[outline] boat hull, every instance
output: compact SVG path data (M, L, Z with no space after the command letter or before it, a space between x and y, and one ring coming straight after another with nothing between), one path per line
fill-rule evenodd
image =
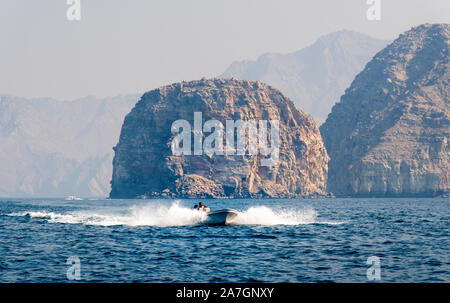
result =
M209 212L205 221L204 224L213 225L226 225L232 223L239 213L235 210L231 209L224 209L216 211L210 212Z

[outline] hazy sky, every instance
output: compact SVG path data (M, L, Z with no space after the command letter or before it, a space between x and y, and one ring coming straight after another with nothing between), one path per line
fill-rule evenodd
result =
M101 97L127 93L140 93L168 83L220 75L234 60L253 59L266 52L291 52L302 48L314 42L319 36L343 29L354 30L385 39L393 39L410 27L424 23L448 23L450 19L450 0L381 0L381 21L367 21L366 14L368 7L365 0L314 0L309 1L289 0L81 0L81 21L68 21L66 15L68 6L65 0L0 0L0 94L9 94L26 97L53 97L59 99L70 99L91 95Z

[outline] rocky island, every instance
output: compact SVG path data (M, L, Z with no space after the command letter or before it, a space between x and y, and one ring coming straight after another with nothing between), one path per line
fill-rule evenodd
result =
M203 79L198 81L177 83L147 92L126 117L121 132L119 142L114 149L113 172L111 198L162 197L196 198L243 197L267 197L272 198L321 196L326 194L326 182L328 157L318 128L311 116L296 108L292 102L277 90L258 81L227 79ZM173 139L178 134L171 131L174 121L182 120L191 125L197 125L199 116L202 121L215 121L220 125L227 125L227 120L240 121L279 121L279 143L276 161L271 165L262 165L261 154L208 154L188 153L177 155L173 153ZM207 137L206 124L201 131L192 130L193 136ZM226 140L222 149L229 148Z
M450 127L449 92L449 60L450 28L448 24L426 24L414 28L402 34L391 44L377 54L356 77L339 102L333 108L326 121L320 128L330 158L328 180L328 190L337 195L366 196L425 196L448 195L450 180L450 152L449 147Z

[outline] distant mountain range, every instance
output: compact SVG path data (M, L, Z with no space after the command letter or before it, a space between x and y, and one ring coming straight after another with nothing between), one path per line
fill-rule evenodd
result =
M60 197L74 194L85 197L96 196L108 196L110 189L110 183L112 172L112 147L117 143L124 117L138 100L139 95L131 95L102 99L98 99L90 97L72 101L58 101L50 99L27 99L2 95L0 99L0 196L7 197L21 196Z
M311 114L319 124L324 122L332 107L336 103L355 77L364 67L376 53L385 47L390 41L377 39L367 35L347 30L342 30L319 38L314 44L298 51L286 54L272 53L263 54L255 61L240 61L232 63L226 71L218 77L225 78L234 78L252 80L259 80L278 89L287 96L301 109Z
M140 95L127 95L101 99L90 97L72 101L59 101L47 98L27 99L0 94L0 197L26 197L30 196L53 197L76 195L85 197L94 196L107 196L110 191L110 183L112 172L113 146L117 144L122 124L125 116L139 99ZM253 80L260 80L277 88L293 100L299 108L313 115L317 121L322 122L358 72L360 72L375 53L383 48L388 42L350 31L340 31L320 38L312 45L304 49L288 54L265 54L256 61L234 62L221 77L232 77Z

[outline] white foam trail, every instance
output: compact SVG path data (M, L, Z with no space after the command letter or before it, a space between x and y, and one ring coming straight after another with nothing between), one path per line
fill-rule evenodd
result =
M135 206L131 207L131 215L125 219L126 225L137 226L143 225L158 226L181 226L198 224L206 219L206 213L182 206L177 202L173 202L170 206L164 205L157 205Z
M316 223L317 213L314 209L310 208L306 208L302 210L285 210L275 211L265 206L254 206L256 207L251 207L247 210L240 213L233 223L233 224L248 225L294 225L307 224Z
M104 214L80 212L75 212L64 214L60 214L52 212L40 211L23 212L10 214L10 216L25 216L27 215L31 217L47 219L49 223L60 223L79 224L109 226L116 225L139 226L175 226L194 225L199 223L206 219L206 214L202 212L181 206L179 202L175 202L170 205L161 205L149 204L142 206L132 206L123 214Z
M34 211L15 213L9 215L11 216L27 216L44 219L51 223L57 223L80 224L106 226L120 225L133 226L159 226L161 227L195 225L200 223L206 219L206 213L182 206L178 200L169 205L151 203L144 205L135 205L128 208L119 213L108 213L97 211L83 211L71 212L62 214L53 212L41 211ZM343 222L326 222L317 220L317 213L311 206L300 210L274 210L265 206L251 207L247 210L240 213L233 223L235 225L263 225L267 226L280 225L323 224L329 224L333 225L345 223Z
M43 211L31 211L27 212L23 212L8 214L11 216L29 216L35 218L40 218L45 219L51 223L62 223L77 224L82 223L96 225L114 225L112 216L107 216L96 214L91 214L91 215L79 213L60 214L58 213Z

